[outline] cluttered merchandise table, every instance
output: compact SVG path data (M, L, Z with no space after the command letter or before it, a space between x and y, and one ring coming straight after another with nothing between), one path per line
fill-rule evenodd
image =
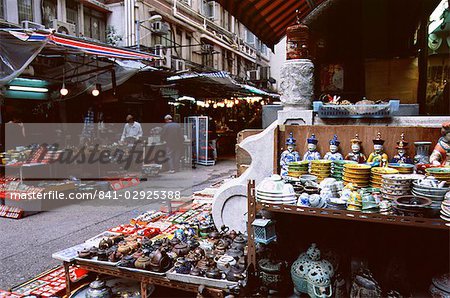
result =
M131 219L129 223L114 227L80 244L55 253L51 257L63 262L66 276L66 297L74 297L74 292L79 292L80 284L71 280L70 273L73 267L89 271L91 276L95 275L98 279L82 285L88 291L112 291L105 284L107 280L106 276L132 280L140 283L141 297L148 297L152 287L157 286L215 297L223 297L230 293L238 294L244 285L246 260L244 254L246 236L224 227L218 232L213 225L211 214L211 202L216 188L208 188L195 194L183 204L177 206L173 211L151 210Z

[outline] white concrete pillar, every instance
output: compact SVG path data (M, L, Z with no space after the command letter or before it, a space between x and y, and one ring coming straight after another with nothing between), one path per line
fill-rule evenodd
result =
M60 21L65 22L67 21L66 6L66 0L58 0L57 3L57 19Z

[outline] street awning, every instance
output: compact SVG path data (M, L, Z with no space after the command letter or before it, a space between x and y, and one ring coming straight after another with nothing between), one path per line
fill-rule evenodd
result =
M220 71L221 72L199 73L188 73L172 76L167 78L167 81L171 83L175 83L180 95L191 96L198 99L221 99L233 97L263 96L275 98L279 98L278 94L268 92L252 86L238 83L226 72Z
M304 18L313 10L321 4L325 0L214 0L219 3L230 13L234 16L262 41L263 43L272 48L282 39L285 34L286 29L289 25L294 23L297 17L296 10L298 10L300 19Z
M20 75L29 64L42 52L65 55L88 55L112 59L126 61L132 60L137 61L152 61L160 57L151 54L107 45L93 41L78 38L51 32L41 32L5 29L0 29L0 51L1 55L0 64L0 85L1 87Z

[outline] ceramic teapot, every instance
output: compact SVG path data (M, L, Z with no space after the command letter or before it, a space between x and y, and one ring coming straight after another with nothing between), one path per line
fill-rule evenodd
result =
M112 293L111 288L107 287L105 281L97 279L89 284L89 287L86 293L86 298L108 298L112 297Z
M218 269L222 271L227 272L231 269L230 268L236 264L236 259L230 256L224 255L220 256L216 256L214 259L215 262Z
M180 274L189 274L191 270L192 265L191 262L186 259L182 257L178 257L176 262L174 266L175 267L175 271Z
M83 249L82 250L78 252L78 256L81 258L87 259L91 258L91 253L89 249L85 248Z
M152 252L149 257L151 258L151 270L157 272L161 272L165 271L170 267L171 263L170 259L166 252L162 250L157 250L153 252Z
M99 249L97 252L97 260L100 261L108 261L108 255L106 250L104 249Z
M247 243L246 239L241 235L239 235L233 240L232 247L233 248L241 250L245 250L244 249Z
M124 255L125 255L129 254L132 250L132 248L125 242L123 241L118 244L118 252L119 252Z
M185 256L189 251L190 250L187 244L182 242L177 244L173 247L172 252L173 252L177 254L177 256Z
M219 269L212 267L204 273L207 278L217 279L221 279L222 275L222 274Z
M235 282L245 279L244 271L245 270L236 266L232 266L228 271L226 274L226 278L227 280Z
M136 259L136 260L134 264L135 266L135 268L146 270L150 270L151 268L151 261L150 257L143 255Z
M291 275L294 285L294 289L296 293L306 293L313 298L318 298L331 297L333 293L332 292L331 280L334 273L333 267L329 261L320 259L320 251L314 242L308 249L306 253L302 253L295 262L291 265Z
M114 243L112 239L113 238L103 238L99 243L99 248L102 249L106 249L114 245Z

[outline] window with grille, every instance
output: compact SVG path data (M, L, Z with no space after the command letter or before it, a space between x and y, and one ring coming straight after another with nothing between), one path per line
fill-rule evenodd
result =
M66 18L67 22L76 25L78 25L78 6L75 0L66 0Z
M27 20L29 21L33 21L33 0L19 0L17 1L18 5L18 9L19 23L20 23Z
M100 12L90 9L84 8L84 37L88 37L102 41L105 41L106 37L106 18L104 14Z

